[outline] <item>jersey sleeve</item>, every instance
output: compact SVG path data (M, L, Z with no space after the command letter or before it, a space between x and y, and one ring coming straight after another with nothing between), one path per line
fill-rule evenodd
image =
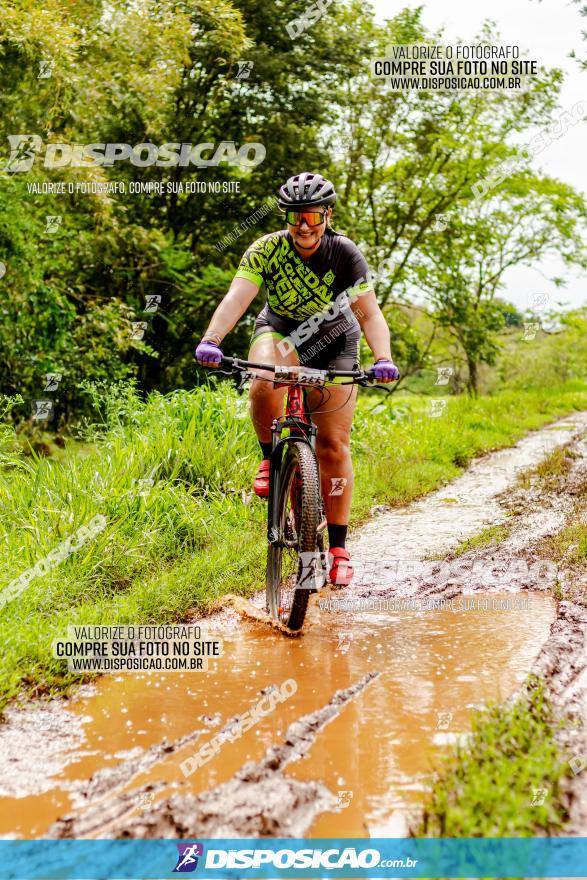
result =
M244 278L256 284L260 287L264 283L266 275L267 265L266 242L265 238L261 238L254 242L246 251L242 258L234 278Z
M373 289L372 275L367 262L359 247L347 238L346 247L347 256L345 268L345 279L347 282L347 293L349 297L355 297Z

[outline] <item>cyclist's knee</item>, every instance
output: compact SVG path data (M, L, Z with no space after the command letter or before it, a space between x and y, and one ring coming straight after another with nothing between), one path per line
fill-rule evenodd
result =
M317 452L322 461L336 463L350 458L350 438L344 434L338 433L332 435L319 433L317 439Z

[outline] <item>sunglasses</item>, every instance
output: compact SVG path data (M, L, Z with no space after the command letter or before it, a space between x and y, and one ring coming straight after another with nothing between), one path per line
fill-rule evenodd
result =
M289 225L298 226L300 225L303 219L309 227L313 227L321 225L324 221L326 216L325 212L313 211L300 211L286 210L286 220Z

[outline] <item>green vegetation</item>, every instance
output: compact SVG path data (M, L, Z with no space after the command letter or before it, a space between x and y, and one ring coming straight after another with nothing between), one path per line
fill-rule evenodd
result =
M541 546L540 550L543 557L559 562L563 559L569 564L583 565L587 564L587 521L579 521L567 526L555 535L547 538ZM583 520L587 519L587 511L583 511Z
M541 832L555 832L563 826L566 816L561 797L560 781L570 769L556 746L555 732L556 727L551 706L546 696L544 682L534 679L529 682L527 692L507 707L495 706L473 716L471 738L464 747L458 747L443 759L435 773L430 793L426 797L421 828L413 829L414 836L447 837L529 837ZM543 790L544 802L539 804Z
M4 703L24 688L33 693L61 690L74 680L51 655L51 639L66 632L67 624L161 622L182 619L190 609L208 610L227 592L248 595L263 586L265 506L249 494L259 452L249 421L246 397L222 381L211 390L205 387L164 396L154 393L145 404L130 385L120 384L109 390L87 387L101 413L101 423L86 429L82 451L67 447L58 460L25 457L6 428L2 436L0 483L0 567L3 588L41 559L67 537L98 514L106 516L107 526L90 542L44 576L33 579L25 591L2 609L0 636L4 645L0 685ZM366 518L374 502L401 505L454 478L474 455L515 443L524 433L573 410L587 408L587 391L561 386L527 392L505 392L490 398L451 398L441 418L431 418L421 400L394 399L383 402L373 393L362 395L352 437L357 480L352 522Z
M439 558L451 557L458 557L463 555L473 549L483 549L488 547L497 545L507 537L510 531L510 526L506 525L493 525L482 530L477 534L463 541L453 550Z
M403 378L389 398L362 392L351 437L356 476L351 525L366 520L374 504L403 505L456 478L475 456L516 443L526 432L587 406L587 309L567 314L522 312L500 298L511 267L545 268L553 255L567 267L587 266L585 196L539 169L539 152L581 120L559 107L562 71L542 69L524 91L395 92L372 76L369 63L391 45L441 43L444 35L426 30L423 8L405 9L379 24L370 5L353 0L331 3L323 20L291 39L285 25L307 12L307 0L45 0L41 16L37 0L5 0L0 18L0 139L8 149L0 171L0 633L0 712L14 697L62 693L80 680L52 655L51 642L74 624L168 623L211 611L228 592L246 597L264 586L265 506L250 493L259 454L244 394L193 367L193 348L230 283L242 254L255 238L285 225L282 214L259 211L284 179L306 168L331 176L339 194L332 225L355 239L377 276L376 289ZM472 742L446 760L436 776L420 833L445 836L518 836L559 829L565 817L558 786L565 770L555 745L552 713L541 684L534 682L513 706L492 708L474 719ZM105 519L104 528L3 606L2 591L96 517ZM587 520L579 497L575 520L542 545L545 555L581 567L587 559ZM47 149L67 145L148 145L125 161L101 162L69 154L73 163L46 167ZM261 293L223 344L225 354L245 356ZM531 476L552 487L565 479L573 460L558 450ZM150 147L194 147L191 164L144 162ZM456 554L498 543L509 531L499 525L461 544ZM56 416L51 424L31 419L31 401L52 399ZM488 23L469 41L500 44L500 37ZM127 193L92 192L91 186L123 183ZM262 156L258 165L236 155L257 145ZM30 190L30 183L65 186L62 194ZM534 789L548 789L543 805L531 805ZM150 194L130 193L131 184L155 185ZM215 166L206 164L222 143L225 157ZM446 408L432 413L431 399L441 397ZM565 278L553 277L547 289L564 288ZM19 132L30 133L33 142L15 143ZM363 340L362 363L371 362Z
M567 817L561 795L560 780L570 772L568 763L559 752L556 742L556 726L552 708L546 696L546 683L531 676L525 691L513 704L495 705L473 716L471 738L464 747L458 747L445 757L435 771L430 792L426 797L421 825L413 831L414 835L446 837L504 837L531 836L541 833L553 834L560 830ZM555 598L587 604L587 593L582 576L587 559L587 483L580 478L571 485L574 506L565 526L560 531L541 540L535 550L540 556L575 572L564 586L559 582L554 590ZM557 491L570 472L576 454L570 447L564 446L556 449L536 467L523 473L519 481L520 487L527 488L537 483L545 491ZM485 530L459 547L457 554L476 547L488 546L507 537L508 527L497 526ZM545 790L544 804L532 803L533 795L540 790Z
M546 458L535 467L526 470L519 474L517 480L518 485L522 488L529 488L533 481L537 479L545 490L555 488L557 483L557 479L566 475L572 466L572 462L575 456L571 449L565 446L561 446L552 451Z
M558 107L562 71L542 69L524 92L451 92L393 91L372 76L368 62L393 44L438 43L443 37L426 29L423 9L401 10L385 23L377 23L370 5L351 0L329 5L326 26L308 27L292 41L284 25L306 12L305 0L173 0L47 1L40 17L32 0L6 0L0 22L3 88L0 92L0 141L21 131L35 134L37 155L30 171L19 168L15 155L0 173L0 251L3 315L0 324L0 393L24 396L14 415L19 421L30 417L30 400L42 396L47 372L63 374L53 396L58 429L88 412L83 382L136 378L141 391L168 392L193 385L192 348L228 286L242 253L254 238L284 225L282 216L270 210L256 226L241 225L262 206L286 177L306 167L331 175L340 194L333 223L357 240L378 277L377 293L392 331L395 355L405 377L413 376L429 393L437 364L453 368L452 390L482 391L487 366L496 363L505 327L519 336L523 316L500 299L506 271L513 266L537 264L552 252L567 265L585 265L584 196L540 171L536 152L580 121ZM81 160L51 168L44 165L47 145L150 144L160 147L171 142L189 145L231 143L218 165L147 164L145 155L111 163ZM261 296L224 344L229 353L244 355ZM259 143L266 154L260 164L234 160L238 148ZM77 191L76 186L115 182L127 186L125 195ZM72 184L73 193L29 192L31 181L40 184ZM130 193L130 183L160 185L152 194ZM487 24L478 36L483 42L501 42ZM147 297L159 297L157 312L146 312ZM241 233L225 248L218 245L239 226ZM132 322L145 322L144 337L130 331ZM205 184L206 192L187 192L186 183ZM242 61L250 64L246 77L239 76ZM61 218L50 228L47 216Z

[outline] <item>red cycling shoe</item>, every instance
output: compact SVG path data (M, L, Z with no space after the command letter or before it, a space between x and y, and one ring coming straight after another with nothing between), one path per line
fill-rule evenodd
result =
M264 459L260 464L253 485L253 490L258 497L264 498L268 498L269 492L269 476L270 464L269 459Z
M330 581L333 585L342 586L346 586L350 584L354 573L354 569L350 563L350 554L345 548L329 548L329 558L331 563L330 574Z

